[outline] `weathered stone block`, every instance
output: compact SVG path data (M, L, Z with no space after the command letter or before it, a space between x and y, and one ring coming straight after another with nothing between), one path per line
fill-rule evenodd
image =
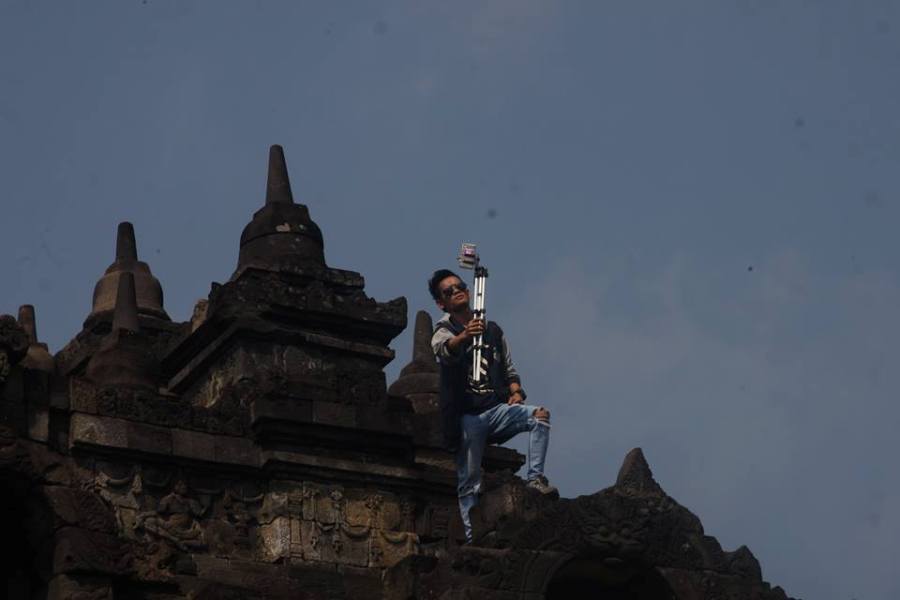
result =
M172 437L169 429L115 418L97 416L77 413L72 416L70 424L70 445L75 446L83 444L102 446L123 449L137 450L143 452L169 455L172 451Z
M132 422L127 422L127 440L129 449L158 454L163 454L170 455L172 452L172 434L170 429Z
M303 552L302 543L303 539L302 534L302 519L297 516L292 516L290 519L290 553L292 557L298 557L302 558Z
M416 526L416 533L424 538L437 539L446 539L449 535L451 515L458 510L455 505L430 504L424 511Z
M30 410L28 413L28 434L31 439L42 442L47 442L49 437L49 412L46 410Z
M255 467L259 465L259 454L257 448L251 439L228 436L216 436L214 456L216 461Z
M369 546L370 528L351 528L344 526L336 526L332 533L332 537L330 547L326 547L325 558L338 564L366 567L369 561Z
M250 414L251 422L255 423L265 420L272 420L296 422L309 422L313 420L313 403L310 399L296 398L266 398L258 398L250 405Z
M128 448L128 435L127 422L121 420L105 418L84 414L77 413L72 415L70 423L70 445L75 446L81 444L87 444L119 448Z
M266 562L275 562L289 557L291 553L291 526L290 517L282 516L274 519L269 523L264 525L260 525L258 529L258 541L260 553L260 559Z
M308 521L315 520L318 509L318 500L323 492L323 488L309 483L304 483L302 493L302 518Z
M381 506L379 512L378 528L389 531L406 531L412 529L412 524L410 518L410 509L411 505L406 501L392 496L387 496Z
M126 542L113 535L76 527L64 527L55 534L55 546L52 564L54 573L90 572L115 575L123 575L130 572L133 557Z
M384 600L382 589L383 586L381 574L377 571L369 569L346 565L338 566L338 572L341 579L341 592L344 598L351 598L355 600Z
M191 431L180 429L171 429L172 443L172 451L175 456L199 460L212 461L216 460L215 445L216 447L216 436L200 432Z
M319 524L315 521L303 520L300 525L301 530L300 534L301 538L302 555L304 560L309 560L316 561L323 560L323 554L322 550L324 546L330 543L329 536L324 535Z
M343 493L340 489L332 489L330 490L324 490L315 497L315 509L313 518L322 524L326 524L339 523L343 521L345 503L345 499Z
M356 426L356 407L351 404L343 404L320 400L313 403L313 418L315 422L325 425L339 426L351 428Z
M287 493L273 491L265 495L262 506L258 512L257 519L260 524L268 524L280 517L285 517L289 515L289 497Z
M112 512L98 495L88 491L60 486L46 486L43 491L53 515L57 519L56 527L69 526L75 526L91 530L113 534L117 530L115 518Z
M374 517L373 510L370 508L371 502L369 498L360 498L347 501L345 509L345 519L347 524L354 527L374 525Z
M120 535L127 537L134 537L134 529L137 518L137 512L135 509L126 507L118 507L116 510L116 515L120 529L119 530Z
M377 563L372 566L380 566L389 567L395 565L408 556L416 552L418 542L418 538L415 534L404 532L389 532L377 529L373 536L373 544L372 559Z
M77 577L61 574L53 577L48 586L47 600L113 600L113 587L111 582L104 578L81 576Z
M69 380L69 404L72 411L96 414L98 410L97 390L95 386L79 379L73 378Z

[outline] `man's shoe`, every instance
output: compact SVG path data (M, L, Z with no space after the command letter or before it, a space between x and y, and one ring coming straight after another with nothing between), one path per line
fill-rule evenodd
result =
M526 486L537 491L543 495L554 495L558 496L558 491L556 487L550 485L546 477L542 475L528 481Z

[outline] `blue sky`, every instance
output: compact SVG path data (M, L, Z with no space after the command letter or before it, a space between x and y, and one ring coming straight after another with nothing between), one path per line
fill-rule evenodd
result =
M547 473L567 496L589 493L611 484L627 450L641 445L663 489L696 513L727 550L746 543L762 563L764 577L799 598L876 600L900 598L900 479L892 458L900 454L897 359L900 248L896 234L900 180L900 5L890 2L547 2L539 0L457 2L0 2L0 313L35 304L40 336L55 352L77 333L90 310L92 287L113 258L116 223L134 222L140 254L163 284L169 315L185 321L212 281L226 281L235 268L240 231L264 199L267 147L284 145L295 194L323 230L329 265L360 271L375 299L407 296L411 313L431 306L424 280L437 267L452 266L460 241L476 241L489 268L488 311L506 330L531 399L551 407L555 422ZM386 370L391 381L411 354L409 330L393 342L399 357Z

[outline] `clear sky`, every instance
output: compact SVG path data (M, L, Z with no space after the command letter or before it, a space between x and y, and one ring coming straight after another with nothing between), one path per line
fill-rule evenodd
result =
M0 1L0 313L35 304L40 336L55 352L77 333L90 310L92 287L113 258L116 223L133 221L140 254L163 284L169 315L186 321L195 302L235 270L240 231L263 201L268 145L284 145L295 192L324 232L328 264L362 272L370 295L380 300L406 295L411 311L433 309L424 282L435 267L452 267L460 241L476 242L489 269L488 312L506 331L530 399L550 407L555 421L547 472L565 495L588 494L611 484L627 450L641 445L664 490L697 514L727 550L746 543L762 563L764 577L794 596L827 600L895 600L900 597L900 515L898 357L900 167L900 4L888 1L571 1L197 2L156 0L69 2ZM387 368L390 382L410 356L411 328L393 342L399 357Z

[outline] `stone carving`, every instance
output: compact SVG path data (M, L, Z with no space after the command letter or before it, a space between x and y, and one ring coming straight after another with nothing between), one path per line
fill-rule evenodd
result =
M383 501L383 497L379 494L372 494L366 497L365 504L366 508L370 511L373 520L379 511L382 505ZM370 520L370 525L372 522Z
M272 491L262 497L262 506L258 512L257 520L259 524L259 540L262 559L271 562L279 561L291 555L292 541L292 529L296 529L292 524L290 512L290 501L288 492L278 492Z
M404 525L408 527L414 519L416 510L416 503L408 499L403 499L400 503L400 512L404 520Z
M320 491L316 486L303 485L302 494L302 516L304 520L310 521L317 520L317 508L318 504L317 500L320 495Z
M341 538L339 529L332 529L332 548L335 554L336 555L340 555L343 549L343 542Z
M452 507L445 505L433 505L428 507L422 529L424 537L430 541L435 539L440 540L449 538L449 533Z
M371 543L369 550L369 564L373 566L379 566L383 565L384 552L380 545L376 543Z
M188 496L187 484L182 480L177 480L173 490L161 500L156 510L143 513L139 515L135 527L143 530L149 534L168 541L180 550L201 549L205 547L202 529L197 519L205 513L206 509L200 502Z
M143 485L150 489L157 490L167 489L175 478L175 473L172 469L165 467L161 467L154 465L144 465L141 470Z
M341 524L344 520L344 496L341 490L335 489L328 493L331 501L331 507L332 517L326 522L331 522Z
M255 520L252 514L248 509L246 504L229 493L226 493L223 503L226 513L226 519L233 527L235 534L235 543L244 546L249 547L250 543L250 529L251 525Z

